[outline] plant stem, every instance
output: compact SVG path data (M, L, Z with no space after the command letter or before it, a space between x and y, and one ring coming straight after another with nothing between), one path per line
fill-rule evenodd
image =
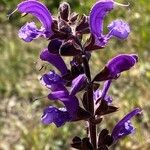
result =
M89 120L89 133L90 141L92 144L94 148L94 150L98 149L97 148L97 131L96 124L93 123L93 120L95 120L94 104L93 95L93 84L91 80L91 74L88 60L86 56L86 53L79 39L75 37L74 38L80 47L81 47L83 55L82 56L84 70L86 77L87 75L88 83L88 93L87 91L88 95L88 110L86 110L90 112L92 116Z
M83 58L84 71L88 79L89 84L88 87L88 110L91 114L92 116L93 117L89 119L89 130L90 140L95 150L96 150L97 146L97 137L96 128L96 124L94 124L92 120L94 119L95 120L94 110L94 106L93 93L93 86L91 80L91 76L89 64L87 59L85 55L83 55L82 60Z

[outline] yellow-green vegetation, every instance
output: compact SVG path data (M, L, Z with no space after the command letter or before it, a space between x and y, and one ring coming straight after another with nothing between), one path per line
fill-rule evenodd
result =
M84 128L84 124L75 123L71 124L68 124L61 128L57 128L53 125L49 126L45 126L41 124L40 119L43 107L51 103L45 98L34 101L37 97L45 96L47 93L46 89L41 86L38 79L43 72L48 71L48 66L46 70L38 71L42 64L38 58L40 51L49 44L47 41L43 42L39 39L29 44L25 43L18 38L17 33L19 27L30 17L22 18L17 14L12 17L9 22L6 16L8 12L14 8L21 1L17 0L0 0L0 149L3 150L69 150L69 145L72 137L79 134L83 136L87 132L80 129ZM126 138L112 147L112 150L150 150L150 93L150 14L150 9L149 0L118 0L119 2L124 3L130 2L130 6L123 8L116 8L107 18L105 22L105 26L112 20L119 17L128 21L131 27L132 32L127 41L119 41L115 39L104 49L95 52L90 65L94 66L92 73L94 75L106 63L108 59L119 53L137 53L140 58L138 65L131 70L125 73L116 81L114 81L110 91L113 96L114 102L120 109L118 114L111 115L104 119L107 124L111 130L115 123L120 119L130 110L134 107L139 106L143 107L143 119L135 119L134 123L138 130L133 136ZM72 7L72 9L87 14L95 0L68 0ZM60 0L51 1L41 0L45 2L51 11L55 13L59 4ZM103 128L107 125L105 124L100 128Z

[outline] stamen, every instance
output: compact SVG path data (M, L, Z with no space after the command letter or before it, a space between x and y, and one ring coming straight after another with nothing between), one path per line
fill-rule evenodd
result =
M29 14L27 13L23 13L22 12L21 17L24 17Z
M47 96L43 96L41 97L33 98L32 101L34 102L41 99L46 98L47 98Z
M33 63L35 64L34 68L35 66L35 70L42 71L44 68L44 72L49 64L45 63L44 64L40 64L40 60L37 61Z
M18 9L17 8L9 14L7 14L8 19L10 19L10 18Z
M126 7L130 6L130 5L129 1L128 4L124 4L116 2L114 2L115 6L117 5L118 6Z

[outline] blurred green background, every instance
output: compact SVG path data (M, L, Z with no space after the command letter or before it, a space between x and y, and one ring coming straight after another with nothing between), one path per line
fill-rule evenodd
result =
M45 87L44 89L39 82L39 78L44 71L38 71L42 64L38 58L40 51L47 46L48 42L40 39L34 41L30 43L26 43L19 39L17 35L18 30L26 21L30 21L32 17L27 17L22 18L16 13L9 21L6 16L11 10L15 9L16 5L22 0L0 0L0 150L69 150L69 144L71 143L71 139L76 135L81 135L81 137L85 137L84 123L78 123L67 124L61 128L56 128L54 125L48 126L41 125L40 118L42 110L45 106L51 103L45 98L34 101L35 98L47 95L48 92ZM104 124L98 128L103 128L107 127L111 130L117 121L123 117L128 111L137 106L143 107L143 117L141 120L133 119L134 124L138 131L133 135L126 138L120 141L110 149L115 150L150 150L150 91L150 29L150 9L149 0L118 0L117 2L125 3L130 2L130 7L116 7L114 11L109 14L105 21L105 26L115 18L119 18L124 19L129 22L132 31L129 37L126 41L119 41L115 39L111 40L108 46L103 50L97 51L93 53L91 64L93 75L101 69L108 59L119 53L137 53L140 58L138 65L131 70L125 73L116 81L115 80L110 90L110 92L113 96L114 102L120 109L118 113L108 116L104 120ZM88 14L92 5L94 4L95 0L68 0L73 10L82 13ZM53 14L56 14L60 1L61 0L40 0L46 4Z

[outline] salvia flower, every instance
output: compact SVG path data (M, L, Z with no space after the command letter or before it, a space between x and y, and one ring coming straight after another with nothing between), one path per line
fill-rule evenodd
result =
M114 3L116 3L112 0L102 0L100 1L99 1L92 7L89 18L90 29L92 34L94 35L95 39L95 45L96 45L100 48L105 47L105 46L108 42L111 37L116 37L120 39L126 39L128 36L130 32L129 24L121 20L116 20L109 24L108 27L109 33L105 35L103 33L103 22L106 15L114 8Z
M64 61L60 55L50 53L48 50L49 49L45 49L41 52L40 57L40 59L44 61L46 61L53 65L54 66L60 71L62 75L64 75L68 73L68 70L66 65Z
M53 123L58 127L62 126L63 125L68 121L70 120L69 114L66 110L65 108L59 108L59 109L55 107L51 106L50 106L46 108L45 108L43 112L42 118L41 119L42 123L47 125Z
M127 39L130 32L130 28L127 22L120 19L113 20L107 27L108 31L105 35L104 30L103 32L104 27L103 23L106 16L109 12L113 10L115 5L121 5L112 0L98 0L93 6L90 12L89 16L84 15L80 16L78 13L72 12L69 4L65 2L62 2L59 7L57 17L53 17L46 6L38 0L25 0L18 4L17 9L22 15L30 14L39 20L42 25L38 28L34 22L28 22L20 29L18 34L20 38L26 42L30 42L39 37L43 37L47 39L49 43L45 49L40 54L40 59L55 67L55 69L43 74L40 81L48 90L47 98L51 101L60 103L62 107L48 106L43 110L43 114L41 118L42 123L48 125L54 123L58 128L68 122L78 121L81 120L88 121L88 127L89 138L84 138L82 139L78 137L74 138L72 146L77 149L104 150L104 149L108 150L109 146L121 138L134 132L135 128L131 124L131 118L141 113L141 108L136 108L125 116L113 129L111 135L107 129L102 130L99 135L99 139L97 139L96 128L98 124L102 122L104 116L118 111L118 107L113 105L112 104L112 98L109 94L109 89L113 80L117 79L121 74L121 73L130 69L138 62L138 56L135 54L121 54L109 60L101 71L92 79L91 70L89 63L91 56L91 51L103 48L106 46L110 39L114 37L123 40ZM70 57L70 63L66 64L64 60L64 56ZM85 93L80 98L78 100L79 93L80 91ZM88 39L84 38L84 34L88 34ZM105 81L101 89L101 83L96 83ZM10 15L14 13L13 11Z
M128 70L136 64L138 60L138 56L134 54L121 54L117 56L110 60L106 65L106 66L109 70L110 76L112 76L112 78L114 78L118 76L118 74L119 74L124 71Z
M47 73L42 76L40 80L42 84L48 88L52 91L61 90L59 89L64 89L64 82L60 75L56 74L55 71L51 71Z
M37 29L37 28L33 22L32 23L28 23L21 28L19 32L19 37L23 39L23 40L27 42L31 42L34 38L35 39L40 36L44 36L44 37L48 38L53 34L52 29L52 22L53 22L51 14L46 6L40 2L36 0L26 0L18 4L16 11L17 10L23 14L30 14L37 18L41 23L42 25L41 29Z
M137 116L135 115L141 114L142 110L140 108L136 108L130 112L121 120L117 123L112 132L112 136L114 139L116 141L121 138L130 134L134 133L135 129L131 123L131 121L130 121L132 117Z
M138 56L135 54L121 54L109 60L102 71L98 74L97 74L93 80L94 81L100 81L114 79L118 78L120 74L124 71L126 71L132 68L138 61Z
M77 112L79 108L79 103L77 98L75 95L81 88L84 84L86 81L86 77L83 73L83 75L79 75L72 83L72 86L69 93L65 86L62 78L53 71L52 71L48 73L43 75L41 79L42 83L43 84L51 90L51 91L48 96L49 99L52 100L57 100L61 102L65 105L64 110L65 108L65 112L62 112L62 111L58 109L53 107L49 107L44 110L44 117L42 117L42 122L46 124L49 124L53 122L57 125L55 126L59 126L55 120L51 120L51 118L57 114L60 115L69 116L69 120L68 119L67 121L68 117L66 117L66 120L62 120L62 125L66 122L68 121L75 120L77 117Z
M21 28L19 31L18 35L19 37L20 38L27 42L31 42L33 39L37 39L39 36L43 34L42 31L38 30L34 22L29 22L31 23L27 23L22 27Z

